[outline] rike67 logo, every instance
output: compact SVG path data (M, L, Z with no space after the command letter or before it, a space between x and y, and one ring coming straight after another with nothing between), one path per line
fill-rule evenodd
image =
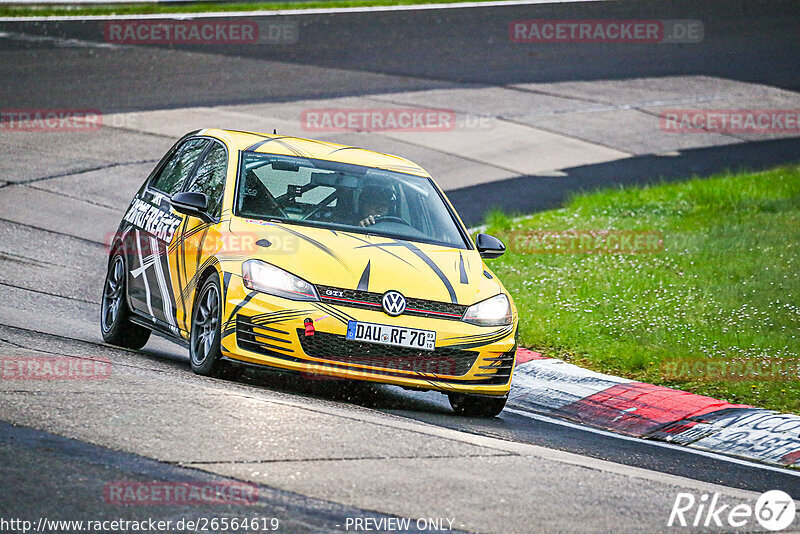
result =
M691 493L678 493L667 523L671 527L714 527L753 528L753 519L764 529L771 531L781 531L793 525L796 513L795 502L788 494L780 490L771 490L760 495L754 506L744 503L732 505L720 503L720 493L704 494L697 498Z

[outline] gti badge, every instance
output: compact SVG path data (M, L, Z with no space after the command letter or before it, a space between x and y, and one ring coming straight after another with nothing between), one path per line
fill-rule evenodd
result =
M406 300L401 293L392 290L385 293L382 299L382 306L385 312L386 313L391 316L399 316L405 311L406 305Z

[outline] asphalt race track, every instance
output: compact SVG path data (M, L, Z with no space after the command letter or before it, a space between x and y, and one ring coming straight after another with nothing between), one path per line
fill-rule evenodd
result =
M279 519L282 532L352 531L354 517L380 522L405 517L420 529L419 518L438 519L455 530L489 532L663 532L677 493L720 494L720 503L754 503L759 493L776 488L800 496L798 472L600 433L510 409L491 421L454 417L443 395L251 370L237 383L198 377L190 371L186 349L155 337L138 353L102 344L98 322L99 300L106 264L105 243L143 179L178 136L196 127L239 127L329 139L408 156L437 176L467 223L478 224L489 207L528 211L557 207L570 192L603 185L654 182L735 169L758 169L800 160L797 134L667 134L658 128L659 111L671 107L800 109L800 6L797 2L677 1L602 2L274 16L263 20L295 23L300 39L290 44L133 46L104 42L103 20L0 22L0 114L9 109L90 109L102 112L105 125L95 132L0 130L0 356L57 355L111 361L111 377L93 381L0 381L0 519L165 519L259 516ZM704 38L698 43L615 44L537 44L509 42L507 25L517 19L687 19L703 21ZM314 132L299 118L306 108L449 107L462 121L453 132ZM108 484L122 481L245 482L258 487L258 502L209 506L124 506L103 497Z

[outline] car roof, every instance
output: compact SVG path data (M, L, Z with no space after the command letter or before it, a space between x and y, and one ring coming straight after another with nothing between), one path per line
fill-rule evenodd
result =
M217 129L199 130L196 134L214 137L225 142L231 147L241 151L249 151L311 158L352 164L383 169L426 177L430 176L423 168L411 161L401 157L360 148L328 142L297 137L244 131Z

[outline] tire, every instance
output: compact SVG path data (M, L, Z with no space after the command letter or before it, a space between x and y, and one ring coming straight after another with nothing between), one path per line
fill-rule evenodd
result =
M504 408L507 401L508 396L499 397L479 396L475 395L457 394L448 394L449 401L454 411L459 415L473 417L494 417L500 414Z
M129 320L131 313L127 303L126 280L126 271L124 259L121 254L115 254L111 260L105 281L101 300L100 319L101 332L104 341L110 344L130 349L138 350L146 344L151 334L150 330L134 323Z
M222 302L219 277L216 272L207 278L201 287L193 309L190 339L190 360L191 368L196 374L230 380L237 380L245 372L245 367L222 359L220 333L222 318Z

